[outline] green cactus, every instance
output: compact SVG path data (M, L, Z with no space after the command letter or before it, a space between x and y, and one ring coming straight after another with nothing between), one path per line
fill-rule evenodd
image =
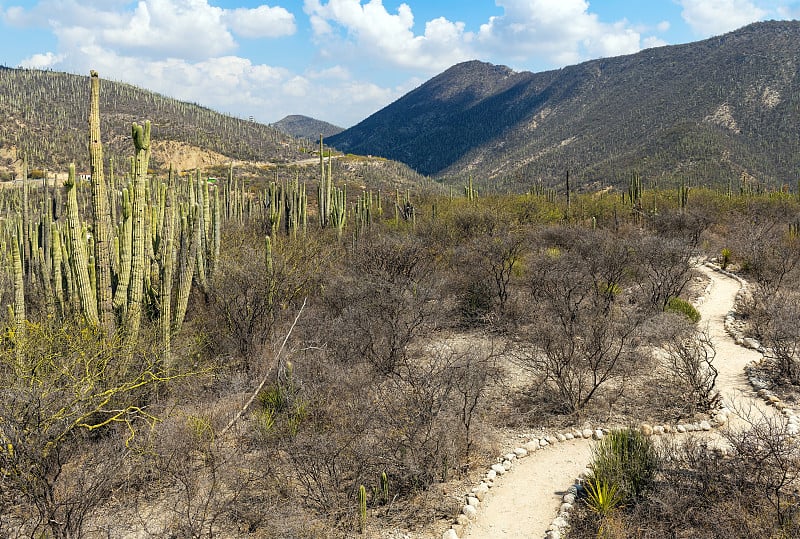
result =
M382 499L384 504L387 504L389 501L389 485L388 476L385 471L381 473L380 480L380 487Z
M688 204L688 196L690 188L682 178L678 193L679 197L679 208L681 213L684 212Z
M164 214L161 232L162 241L159 257L161 267L159 300L160 304L160 311L159 318L162 340L162 357L163 365L167 368L171 367L172 304L172 291L174 268L174 244L176 213L176 205L173 170L170 166L168 178L169 186L165 191Z
M359 511L359 532L364 533L366 529L367 515L367 498L366 489L364 485L360 485L358 493Z
M25 304L24 270L18 241L12 238L12 263L14 278L14 305L13 309L15 330L15 334L19 339L24 335L26 315Z
M115 317L113 309L113 301L111 257L111 217L103 167L103 149L100 132L99 95L99 79L97 71L90 71L90 113L89 117L91 182L92 188L92 205L94 248L94 270L96 277L96 297L101 326L107 334L113 334L115 330Z
M84 240L84 229L79 217L75 178L75 164L70 164L68 178L65 184L67 195L67 218L69 245L71 249L69 258L71 267L76 280L78 294L83 315L89 324L96 326L100 324L95 294L91 284L88 269L88 259L86 242Z
M125 323L126 343L130 345L136 341L140 329L142 312L142 304L145 280L146 247L145 242L147 231L147 201L145 195L147 175L150 156L150 140L151 124L147 120L144 125L132 124L132 136L136 153L134 162L132 206L132 234L131 269Z

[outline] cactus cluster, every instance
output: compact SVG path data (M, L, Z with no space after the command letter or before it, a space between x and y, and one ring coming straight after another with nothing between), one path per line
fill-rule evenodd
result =
M210 195L207 181L189 182L188 188L178 188L171 172L168 184L163 184L148 175L150 152L150 123L133 124L131 132L135 151L129 174L117 189L113 172L113 163L109 163L110 179L106 181L100 136L99 95L99 77L92 71L90 79L89 149L91 166L91 189L87 189L71 166L62 190L44 183L41 189L31 189L26 178L22 190L12 190L4 198L0 257L9 258L14 276L15 299L12 311L16 331L23 330L29 301L25 290L39 291L44 305L38 307L54 320L82 317L109 337L118 335L131 345L137 340L143 315L159 321L163 343L163 361L170 363L170 336L183 322L192 282L207 283L219 254L220 208L217 191Z

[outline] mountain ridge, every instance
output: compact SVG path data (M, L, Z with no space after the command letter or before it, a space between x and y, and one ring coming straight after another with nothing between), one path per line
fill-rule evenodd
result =
M335 125L325 121L303 115L295 114L284 117L271 125L283 132L298 138L317 140L321 134L325 138L332 136L344 131L344 128Z
M501 188L526 189L536 182L559 184L568 169L578 184L586 186L621 185L633 174L641 174L653 182L676 182L679 178L717 183L745 177L769 186L792 180L800 168L800 147L793 126L800 122L800 87L797 52L800 48L800 23L793 20L752 24L731 33L688 44L659 47L624 56L598 59L541 73L515 72L506 67L474 61L458 63L348 130L328 139L329 143L343 151L378 155L402 161L423 174L459 179L469 174Z

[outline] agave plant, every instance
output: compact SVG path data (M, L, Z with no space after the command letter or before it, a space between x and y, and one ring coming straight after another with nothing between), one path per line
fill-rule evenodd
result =
M605 481L596 477L592 477L587 481L585 486L587 491L587 504L592 511L603 517L609 516L615 509L621 505L624 500L624 494L620 489L618 484L609 481Z

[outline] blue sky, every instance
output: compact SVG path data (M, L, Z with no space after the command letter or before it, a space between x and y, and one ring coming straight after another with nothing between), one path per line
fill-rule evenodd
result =
M351 126L457 62L474 59L507 65L517 70L543 71L590 59L630 53L649 47L689 42L730 31L758 20L800 18L800 0L404 0L199 0L0 0L0 65L39 68L83 74L95 68L102 77L127 82L245 118L250 116L268 124L288 114L305 114L346 127Z

